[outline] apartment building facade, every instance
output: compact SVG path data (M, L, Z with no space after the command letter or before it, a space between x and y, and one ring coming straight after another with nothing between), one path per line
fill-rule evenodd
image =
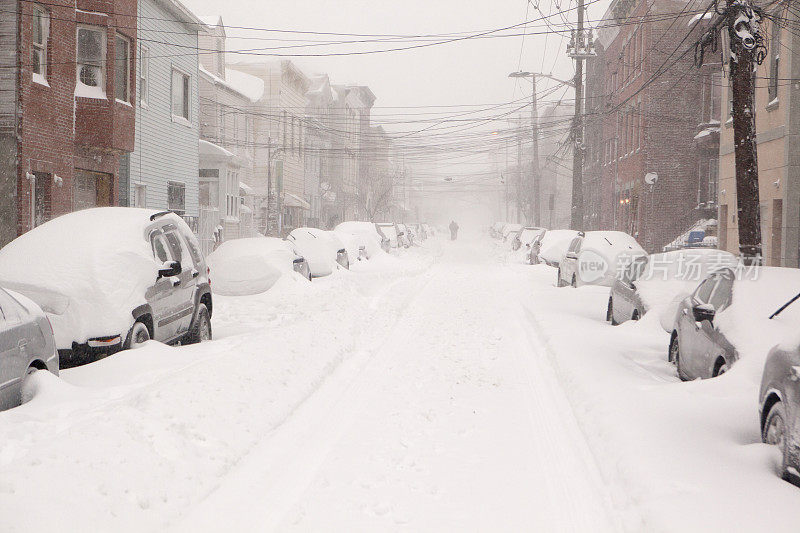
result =
M90 207L118 205L120 185L128 170L128 155L134 148L135 111L134 107L136 87L134 75L137 40L137 0L78 0L68 6L62 3L44 0L40 2L11 1L16 15L2 16L0 23L0 134L0 245L52 218L71 211Z

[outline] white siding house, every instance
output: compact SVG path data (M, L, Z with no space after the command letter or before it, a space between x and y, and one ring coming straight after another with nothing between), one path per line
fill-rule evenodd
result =
M198 29L202 23L185 7L175 0L139 0L137 76L138 89L137 98L135 148L130 157L129 205L157 209L172 210L186 217L191 224L198 215L199 122L198 117L198 56L195 52L198 46Z

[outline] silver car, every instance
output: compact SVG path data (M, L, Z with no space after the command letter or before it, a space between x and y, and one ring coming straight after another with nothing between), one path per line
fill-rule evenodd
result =
M22 400L23 386L27 377L37 370L49 370L58 376L59 368L59 360L52 329L44 313L31 301L18 295L13 295L0 288L0 411L19 405Z

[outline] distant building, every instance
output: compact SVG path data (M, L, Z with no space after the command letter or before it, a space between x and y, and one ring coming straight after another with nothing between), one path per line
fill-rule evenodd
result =
M225 56L225 31L221 17L202 17L205 24L199 35L200 48L213 52L200 55L199 79L199 113L200 135L199 166L199 218L198 229L201 245L208 250L225 240L253 235L256 231L253 211L267 202L267 190L259 194L248 184L253 183L255 175L255 132L254 123L257 106L264 94L264 80L227 67Z
M308 78L292 61L283 60L264 63L237 63L229 65L231 69L246 73L263 80L265 89L262 97L255 105L256 117L254 121L255 149L255 174L251 186L259 195L266 191L269 197L268 204L260 207L256 213L256 223L261 231L283 235L295 228L305 225L311 211L311 205L305 195L305 177L304 148L306 95L311 84Z
M137 46L137 5L135 0L111 0L100 3L84 0L68 4L44 0L37 2L14 1L5 4L21 14L0 16L0 173L0 246L35 226L64 213L89 207L117 205L120 201L120 183L126 182L129 163L127 156L134 146L136 84L134 78L134 51Z
M140 36L136 74L137 83L135 148L130 157L130 178L121 182L121 204L126 205L172 211L182 216L196 229L198 210L198 145L199 135L198 112L198 55L185 53L198 47L198 29L203 23L177 0L139 0L138 32Z
M692 54L671 58L674 36L693 32L698 36L709 20L673 15L687 9L685 2L673 0L639 1L616 0L611 3L598 29L598 56L587 61L587 117L586 122L584 196L586 200L584 227L622 230L634 235L648 252L656 252L702 219L708 219L715 211L717 174L714 154L718 140L718 83L713 83L721 65L708 64L702 70L694 67Z
M776 4L774 13L782 20L791 19L787 26L778 28L772 20L763 22L767 38L768 57L756 71L755 115L757 135L762 245L762 254L767 265L793 267L800 266L798 255L800 244L800 163L797 159L800 149L800 88L795 81L800 77L800 64L794 61L794 53L800 49L795 43L796 36L790 25L797 22L797 14L785 9L785 4ZM729 79L722 83L723 120L719 150L720 160L719 213L719 248L738 253L738 230L736 185L735 181L733 133L731 114L731 95Z

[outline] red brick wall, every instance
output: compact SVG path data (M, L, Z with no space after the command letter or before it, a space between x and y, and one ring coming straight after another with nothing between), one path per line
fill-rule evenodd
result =
M19 234L31 229L31 205L32 183L27 177L29 172L47 173L60 178L49 183L50 206L48 219L73 210L73 180L75 167L114 175L114 202L117 202L119 156L133 150L135 124L133 107L114 102L114 32L118 29L132 40L131 52L135 60L136 40L136 14L137 4L135 0L78 1L79 10L106 12L108 16L77 11L55 0L42 0L41 4L48 8L50 16L48 48L48 87L32 81L31 63L32 2L20 2L20 47L18 59L20 85L19 102L20 107L18 185L18 209L17 230ZM107 27L107 88L108 101L76 99L74 95L76 80L76 34L78 21ZM134 86L135 61L130 65L132 93ZM135 93L130 98L135 102Z
M702 115L701 74L693 65L693 53L685 54L679 61L674 62L695 39L689 38L669 57L689 30L690 15L681 17L673 23L674 17L657 15L679 13L687 4L666 0L659 0L654 3L639 2L632 10L628 22L648 13L650 20L640 24L621 24L617 35L593 61L602 62L602 68L594 67L588 71L603 75L587 75L587 85L594 84L591 92L606 95L605 113L594 118L596 125L587 124L594 134L603 136L599 146L603 151L604 142L618 140L621 154L625 136L624 130L617 127L617 113L629 112L634 120L643 120L644 127L641 148L615 162L615 154L602 168L602 180L592 185L603 190L588 192L603 197L597 229L616 229L635 233L640 243L650 252L660 251L663 246L685 231L701 215L697 212L698 152L694 139ZM632 39L637 29L643 33L643 52L636 61L625 55L623 46ZM658 182L652 188L644 183L644 175L649 172L658 173ZM618 188L630 191L622 197L630 199L630 203L620 204L620 198L614 195L615 183ZM618 88L609 95L608 86L613 72L617 72ZM631 68L641 64L640 73L623 76L626 61ZM637 110L636 103L640 97L642 106Z

